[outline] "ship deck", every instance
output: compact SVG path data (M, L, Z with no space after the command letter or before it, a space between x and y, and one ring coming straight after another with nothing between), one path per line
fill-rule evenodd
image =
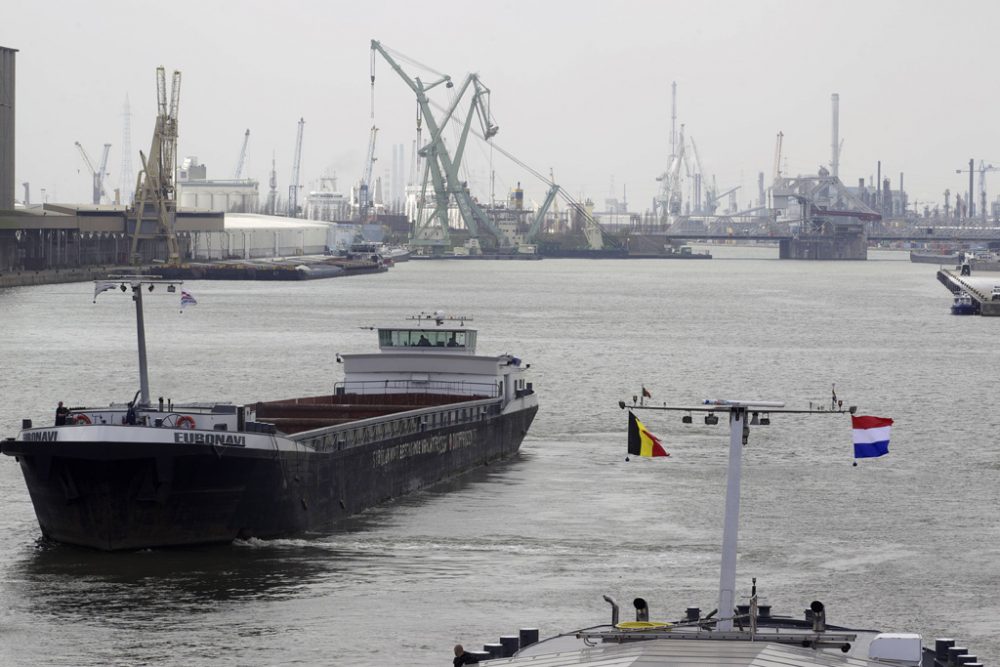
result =
M271 423L280 431L290 435L302 432L431 407L436 407L489 398L487 395L423 394L401 393L368 395L360 394L335 394L255 403L249 406L256 411L256 419L261 422Z

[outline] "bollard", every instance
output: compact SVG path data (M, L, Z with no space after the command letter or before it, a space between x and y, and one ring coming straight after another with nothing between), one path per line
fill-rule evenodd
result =
M948 657L948 649L956 644L955 640L950 638L939 638L935 640L935 658L942 662L947 661Z
M515 635L504 635L499 638L503 648L502 657L512 657L519 649L519 636Z
M758 618L771 618L771 605L767 604L758 605Z
M467 651L468 654L477 658L477 662L485 661L491 659L490 654L486 651Z
M700 608L696 607L687 607L685 614L685 621L695 621L699 620L700 616Z
M489 654L489 659L494 659L503 657L502 654L502 645L499 643L489 643L483 645L483 651Z
M977 656L969 654L957 657L958 664L964 667L970 664L973 664L978 662Z
M967 654L967 648L963 646L953 646L948 649L948 660L947 664L952 667L960 664L958 661L958 657Z
M521 648L524 648L538 642L539 638L539 632L538 628L521 628L519 631L519 644Z

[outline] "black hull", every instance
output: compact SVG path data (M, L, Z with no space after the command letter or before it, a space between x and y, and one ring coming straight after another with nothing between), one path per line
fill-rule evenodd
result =
M538 408L533 407L467 424L429 430L333 451L282 451L196 445L127 443L3 442L3 452L18 457L43 535L56 541L105 550L123 550L232 541L237 538L272 538L332 531L338 521L380 503L407 494L517 452Z

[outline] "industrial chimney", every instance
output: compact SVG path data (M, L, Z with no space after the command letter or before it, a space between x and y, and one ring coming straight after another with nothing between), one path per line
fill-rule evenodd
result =
M14 209L15 191L15 55L17 50L0 46L0 210L10 210Z

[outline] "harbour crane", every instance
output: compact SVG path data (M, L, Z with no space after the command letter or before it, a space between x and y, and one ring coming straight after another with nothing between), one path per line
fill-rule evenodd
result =
M304 123L304 119L300 118L298 125L297 135L293 161L291 181L289 187L289 192L287 212L288 217L297 217L298 213L298 191L302 185L299 184L300 172L301 154Z
M656 198L662 212L661 219L668 221L681 214L682 202L680 187L680 173L681 167L685 162L684 148L685 144L684 137L684 126L682 123L678 136L676 147L667 171L656 179L662 183L661 194Z
M419 110L417 117L425 122L430 135L427 145L419 146L417 153L424 161L424 174L418 204L418 218L415 222L411 245L441 247L449 244L449 229L448 212L450 201L455 201L472 238L478 238L481 227L487 229L503 247L511 242L482 210L470 194L466 183L460 179L459 170L473 119L477 118L485 140L489 141L499 129L492 119L489 102L490 91L475 74L469 74L457 91L443 118L437 119L432 112L428 92L442 85L449 89L456 87L450 76L430 70L437 78L427 83L406 73L385 47L376 40L372 40L372 85L374 86L374 54L378 53L403 80L416 96ZM471 97L454 153L449 152L444 142L443 134L450 121L457 118L456 112L467 92ZM427 206L428 184L433 188L433 207ZM396 54L401 59L406 57Z
M364 172L359 185L358 194L359 216L362 222L366 221L369 211L372 207L372 200L373 190L372 177L374 165L376 159L375 155L376 139L378 128L373 125L370 132L370 137L365 165Z
M138 253L140 239L165 240L169 264L178 264L180 259L179 248L175 232L176 210L174 177L176 172L176 149L178 133L178 119L181 72L173 71L170 100L168 104L164 67L158 67L156 71L157 83L158 112L148 159L140 150L141 170L137 178L136 193L134 204L129 216L128 231L131 236L131 260L137 264L141 258Z
M104 186L104 182L111 143L104 144L100 166L96 168L81 143L77 141L75 144L92 176L93 192L92 191L93 204L99 205L105 195Z
M241 149L234 172L234 180L241 180L246 158L249 138L250 136L250 129L246 129Z

